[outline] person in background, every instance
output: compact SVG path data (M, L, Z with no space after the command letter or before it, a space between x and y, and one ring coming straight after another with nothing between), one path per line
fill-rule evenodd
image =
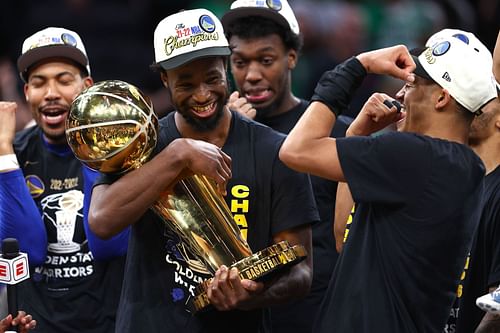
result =
M495 298L499 295L495 290L500 282L500 182L500 104L498 97L494 102L490 103L483 109L483 113L472 122L469 138L469 145L479 155L486 167L485 190L480 222L476 231L461 283L457 292L458 307L449 318L456 321L455 332L475 332L479 333L500 331L500 316L498 312L500 304ZM493 55L493 72L499 87L500 77L500 31L499 33ZM475 47L474 39L466 33L461 31L450 31L460 37L472 47ZM488 311L485 314L481 309Z
M104 242L90 234L84 222L84 187L90 187L97 174L81 164L68 146L65 134L65 122L72 102L79 93L94 83L90 75L90 65L83 42L76 32L61 27L48 27L37 32L25 39L17 64L19 73L24 83L25 98L37 125L15 133L16 102L0 101L0 239L10 237L18 239L21 251L28 254L31 278L18 285L17 292L19 308L37 318L37 332L113 332L124 267L124 249L120 248L127 236L125 232L113 240ZM117 256L112 260L97 260L89 247L89 242L106 249Z
M295 96L292 91L292 72L298 62L302 44L302 38L299 25L292 9L286 0L282 0L278 3L257 1L235 0L230 9L220 18L232 52L230 58L230 67L237 89L238 98L233 94L228 106L234 110L241 110L241 114L266 125L284 134L288 134L308 106L308 102ZM313 176L311 179L321 221L312 226L313 254L313 280L310 293L303 299L272 308L273 332L312 332L312 321L309 319L315 315L327 288L337 258L332 229L335 204L336 182ZM343 116L336 124L331 134L334 137L344 136L350 118Z

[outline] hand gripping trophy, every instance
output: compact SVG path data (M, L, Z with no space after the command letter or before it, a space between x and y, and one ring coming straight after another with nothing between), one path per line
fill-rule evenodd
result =
M262 278L272 272L303 260L307 255L304 247L299 245L291 246L285 241L279 242L254 254L241 234L226 203L211 181L202 175L194 175L177 182L172 192L162 194L153 205L152 209L181 240L213 276L220 266L235 267L239 270L241 278L254 280ZM157 142L158 121L149 98L134 86L126 82L115 80L110 80L97 83L83 91L73 102L66 124L66 133L69 144L77 158L91 168L100 172L120 174L138 168L148 160ZM193 303L196 312L205 308L210 304L206 294L207 280L196 287Z

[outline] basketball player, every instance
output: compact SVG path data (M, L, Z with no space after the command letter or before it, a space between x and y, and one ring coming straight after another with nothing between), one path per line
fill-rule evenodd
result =
M311 254L311 223L319 221L308 175L293 172L280 162L277 153L285 136L229 110L226 104L229 95L226 68L230 50L220 22L212 12L202 9L184 11L168 16L158 24L154 36L156 64L164 84L170 93L177 110L160 120L159 139L156 156L139 169L130 172L115 181L110 177L105 177L94 187L89 218L90 227L101 237L110 237L132 224L123 289L116 331L125 333L142 331L203 332L270 332L268 307L305 296L309 290L312 278L311 256L290 268L279 272L265 282L239 278L237 269L221 265L207 289L207 296L212 306L204 312L193 314L189 306L196 286L210 275L180 239L154 214L147 210L161 193L171 188L183 168L197 162L195 158L183 162L178 159L190 155L186 150L186 143L200 142L214 144L232 158L232 177L228 184L226 200L242 232L254 252L286 239L291 244L302 244Z
M28 254L31 278L17 285L18 307L37 319L37 332L114 332L114 323L123 273L124 258L117 255L114 261L95 261L89 248L83 220L84 186L89 186L95 176L74 157L67 143L65 135L65 121L72 101L81 91L93 83L87 54L80 36L73 31L61 28L51 27L37 32L25 40L17 63L20 76L24 82L25 97L37 125L15 134L15 120L16 104L11 102L0 102L0 238L12 237L18 239L21 251ZM113 249L113 241L107 243L109 249Z

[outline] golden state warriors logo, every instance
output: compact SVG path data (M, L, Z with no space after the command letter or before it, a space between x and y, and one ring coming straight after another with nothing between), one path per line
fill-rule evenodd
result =
M64 33L61 35L61 39L64 43L64 44L76 47L77 42L75 37L72 35L68 33Z
M449 41L444 41L434 46L432 50L432 54L435 56L441 56L445 54L450 48L451 45Z
M267 0L266 3L269 8L274 10L276 11L280 11L282 8L282 4L280 0Z
M205 32L210 33L214 32L215 30L215 23L213 19L210 16L206 15L202 15L199 20L199 24L200 26Z
M45 189L45 186L43 182L38 176L34 175L29 175L25 177L26 183L31 194L33 198L36 198L43 194Z

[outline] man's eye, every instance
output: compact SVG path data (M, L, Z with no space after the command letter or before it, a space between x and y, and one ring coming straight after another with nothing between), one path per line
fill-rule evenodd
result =
M271 65L273 63L273 59L271 58L263 58L261 62L263 63L261 64L267 65Z

